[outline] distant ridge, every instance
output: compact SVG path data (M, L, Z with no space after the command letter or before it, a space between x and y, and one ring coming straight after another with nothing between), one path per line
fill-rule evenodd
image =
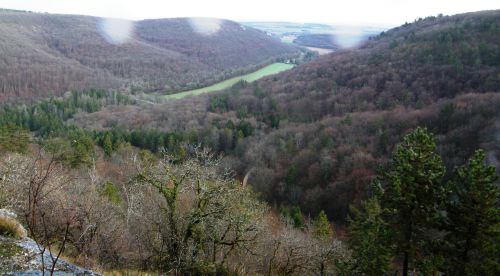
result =
M58 15L7 10L3 9L0 13L0 102L24 100L62 94L67 91L91 88L125 88L148 91L163 90L179 91L211 84L236 74L249 71L280 58L291 56L298 53L298 49L292 46L283 44L258 30L225 20L217 20L218 30L215 34L203 35L193 30L191 19L185 18L134 21L130 39L121 44L110 44L102 34L103 19L95 17L74 15Z

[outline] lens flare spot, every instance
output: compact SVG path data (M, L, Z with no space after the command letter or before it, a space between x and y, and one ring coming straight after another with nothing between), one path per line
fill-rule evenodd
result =
M121 19L109 18L102 18L99 24L99 29L100 33L106 41L112 44L121 44L127 42L131 38L134 24L133 21Z
M333 33L333 40L339 45L343 48L355 47L356 46L365 38L363 31L361 27L355 26L338 26L340 27L336 27Z
M193 30L198 33L202 35L211 36L209 35L214 35L220 30L222 23L222 21L218 19L212 18L191 18L190 17L189 22Z

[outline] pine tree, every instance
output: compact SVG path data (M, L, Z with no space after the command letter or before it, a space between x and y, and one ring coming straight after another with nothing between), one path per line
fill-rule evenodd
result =
M315 238L320 239L329 239L333 237L333 229L327 217L325 212L322 210L314 221L313 224L313 231L312 233Z
M101 191L101 195L102 195L108 199L108 200L114 204L119 205L122 201L118 187L112 182L108 180L104 184Z
M413 266L418 267L421 272L425 272L435 267L434 260L429 252L432 238L428 235L436 226L440 217L445 195L445 190L441 183L445 170L442 160L436 152L436 145L433 137L426 129L418 128L406 136L401 144L397 146L393 154L391 169L379 179L379 186L381 190L381 205L385 211L385 216L391 230L391 242L395 245L397 252L403 254L403 275L408 276L410 261L414 261Z
M312 229L312 237L316 239L317 245L319 249L314 257L317 261L319 265L319 275L323 276L326 274L327 266L328 259L332 257L333 251L331 246L334 233L333 229L325 213L322 209L321 211L313 222Z
M0 151L18 152L22 153L26 152L28 144L29 144L30 138L28 131L20 127L13 124L8 124L0 127Z
M90 165L94 157L94 143L91 137L85 132L81 130L76 131L72 132L68 135L68 138L71 142L71 152L67 153L69 154L67 158L72 168L73 167L77 167L82 164L86 165Z
M348 218L348 244L353 251L354 267L353 273L371 276L383 275L387 270L391 260L391 248L384 243L388 237L387 223L382 219L382 209L377 198L374 197L362 203L362 209L351 208L355 218Z
M108 132L106 132L104 136L103 145L103 149L106 156L109 157L111 156L113 149L113 147L110 133Z
M485 155L483 151L477 150L467 165L457 169L450 185L452 193L451 198L447 206L448 219L447 227L448 233L446 237L447 245L447 265L450 275L500 275L500 265L498 261L500 238L500 217L499 200L500 194L497 181L498 176L494 167L485 165Z

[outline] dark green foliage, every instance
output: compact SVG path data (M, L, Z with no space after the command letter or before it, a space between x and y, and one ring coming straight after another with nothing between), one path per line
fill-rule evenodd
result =
M115 184L110 181L106 181L103 186L101 192L102 196L106 197L111 202L117 205L121 203L122 201L119 190L116 186Z
M90 166L95 159L94 143L90 135L86 132L82 130L74 130L64 137L50 138L40 141L41 146L56 160L75 168L81 165Z
M241 120L236 127L236 129L237 131L241 131L244 137L247 137L252 135L254 130L254 128L251 123L243 120Z
M269 116L268 114L268 119L266 120L266 124L267 124L272 128L279 128L280 120L280 116L277 114L270 114Z
M213 112L217 112L222 113L226 112L228 108L228 101L229 97L226 95L218 95L210 98L209 111Z
M21 127L10 123L0 126L0 151L17 152L21 153L26 152L27 148L30 138L28 131Z
M436 146L432 135L422 128L418 128L413 132L407 135L394 151L390 168L379 177L375 186L381 198L380 205L376 196L362 204L362 212L353 207L354 219L348 219L348 242L353 252L353 263L344 266L353 273L363 273L367 275L382 275L387 271L393 252L403 260L403 275L407 275L408 271L414 269L420 274L427 275L444 272L448 275L498 275L499 269L498 260L500 235L498 229L500 222L498 176L494 167L485 165L485 153L479 149L470 160L468 164L457 169L448 185L442 185L442 179L446 171L436 150Z
M379 203L378 199L374 197L362 203L361 211L353 207L351 210L353 214L353 218L348 218L348 242L349 246L353 251L353 273L374 276L383 275L388 270L392 257L392 247L387 245L387 240L390 239L387 224L383 219L383 211Z
M284 179L285 183L285 192L287 197L289 201L295 204L297 204L298 200L297 193L296 195L298 183L298 177L299 173L297 167L293 165L289 167Z
M110 105L131 104L135 102L126 96L116 92L90 89L92 90L80 92L72 92L60 98L50 98L29 106L20 106L12 107L7 105L0 108L0 124L14 124L25 128L36 133L38 135L43 137L56 136L63 136L68 132L68 128L64 124L65 121L72 118L76 113L87 112L89 113L99 111L103 106Z
M70 133L68 137L71 145L71 151L68 157L67 157L69 162L72 167L76 167L81 164L90 165L95 159L94 154L94 143L92 137L82 130Z
M139 152L139 156L141 161L148 166L152 165L153 164L158 161L158 158L148 150L140 150Z
M286 186L291 188L297 185L298 173L297 167L292 165L288 170L285 179Z
M441 109L439 115L439 121L440 123L439 128L439 132L442 133L448 132L447 131L449 127L452 122L453 115L455 111L455 106L452 104L445 104Z
M439 156L436 152L436 146L433 135L423 128L418 128L406 136L405 136L402 143L398 145L393 153L391 167L379 180L381 206L385 211L385 218L391 230L391 241L394 245L398 254L402 254L404 258L403 275L406 275L410 265L428 273L436 269L433 257L430 253L434 237L430 237L431 230L437 226L441 217L445 194L445 189L441 183L445 172L445 168Z
M294 206L290 207L282 207L281 209L281 213L285 218L290 220L296 228L303 228L305 225L305 219L299 207L297 206Z
M108 105L130 104L134 103L128 96L115 92L91 89L83 92L71 92L61 98L51 98L29 106L19 106L15 107L5 106L0 109L0 122L3 126L0 131L1 136L0 141L9 151L24 151L29 140L28 133L23 128L33 132L38 136L46 139L59 137L63 139L51 141L57 145L52 147L63 159L74 167L80 164L91 164L94 153L94 138L98 139L98 144L102 146L107 156L121 144L125 141L123 131L115 130L101 134L66 125L65 121L72 118L75 114L83 112L95 112ZM151 149L158 144L153 140Z
M110 157L113 151L113 144L111 138L111 136L109 132L106 132L104 136L103 144L103 148L104 152L107 157Z
M446 210L448 214L446 224L447 234L445 238L446 244L446 269L450 275L500 275L500 265L498 261L500 238L500 210L499 205L500 193L498 183L498 175L494 167L485 165L485 153L478 149L467 165L457 169L453 179L449 184L451 193Z

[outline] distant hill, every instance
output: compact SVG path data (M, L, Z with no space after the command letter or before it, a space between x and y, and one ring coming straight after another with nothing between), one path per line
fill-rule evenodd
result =
M0 10L0 101L10 101L43 97L51 95L59 95L69 90L77 90L87 88L117 88L124 87L149 91L160 90L176 91L195 88L217 82L230 76L251 70L282 57L294 55L299 51L292 46L286 45L258 30L225 20L181 18L137 21L133 23L130 39L120 44L109 43L104 32L106 21L100 18L74 15L59 15ZM193 31L197 24L201 26L208 25L218 31L206 34ZM111 21L111 30L118 23Z
M203 96L146 108L136 107L115 107L93 114L76 116L74 122L81 126L103 129L110 125L137 128L154 128L162 130L189 143L201 143L224 153L226 162L242 176L251 171L249 181L264 199L277 204L298 205L306 212L316 213L323 209L333 218L339 221L345 218L350 203L358 203L369 191L370 183L379 168L385 166L394 147L402 136L418 126L425 126L436 135L440 153L449 169L461 164L478 148L486 149L489 163L500 169L500 11L487 11L453 16L430 17L392 29L372 39L357 49L343 50L327 55L283 73L269 77L251 84L240 83L218 95ZM146 144L154 139L167 142L167 135L159 139L159 133L153 133L138 142L131 140L134 145ZM154 149L160 144L154 144L150 149Z
M327 34L302 34L297 36L298 37L293 40L293 43L303 46L314 47L325 49L328 49L337 50L339 47L334 40L334 36Z
M291 43L302 46L326 49L337 49L339 46L344 47L352 47L372 36L375 36L388 28L377 26L349 25L336 25L313 23L276 22L242 22L242 24L265 31L271 35L278 38L287 43Z
M385 32L369 41L358 49L340 51L320 58L272 78L268 78L235 93L228 94L224 110L238 112L244 105L246 117L256 120L257 138L247 138L244 151L238 147L243 172L251 168L266 174L249 179L269 200L299 204L307 210L317 212L323 208L329 215L338 219L344 218L349 203L358 201L367 191L367 187L380 164L384 164L399 138L417 125L426 126L437 135L441 151L449 168L462 163L479 147L487 150L490 163L500 167L500 10L422 19Z

